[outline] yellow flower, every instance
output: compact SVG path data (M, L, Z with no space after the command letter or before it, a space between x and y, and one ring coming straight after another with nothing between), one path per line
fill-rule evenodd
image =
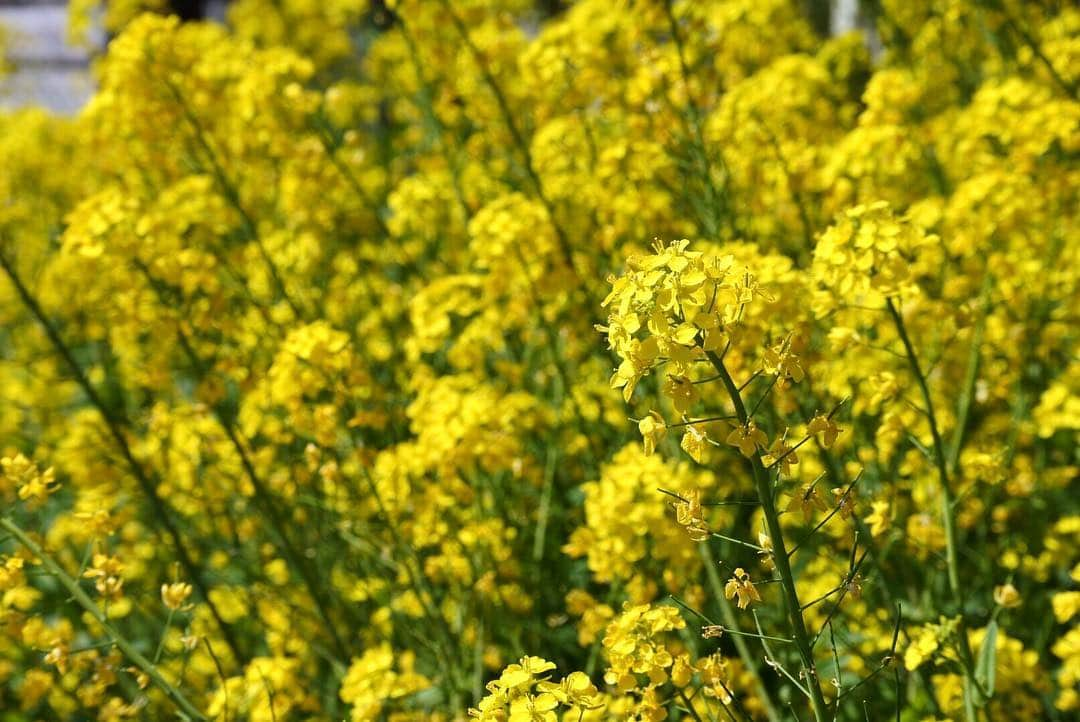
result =
M650 411L648 416L641 419L638 423L638 428L643 438L644 454L648 456L654 453L657 443L665 437L667 432L667 426L661 415L655 411Z
M576 670L556 684L548 682L542 682L537 685L538 689L555 697L563 704L586 710L597 709L603 706L599 693L589 676L582 672Z
M191 584L181 582L177 582L172 584L163 584L161 588L161 597L164 604L169 610L175 611L180 609L184 604L193 591Z
M61 642L50 648L42 660L47 664L55 666L62 675L67 673L69 662L69 649L66 643Z
M677 523L685 527L690 538L695 541L701 541L709 537L709 525L703 520L703 512L700 500L700 491L696 489L685 494L684 499L674 503L676 514Z
M508 722L556 722L557 716L554 711L559 706L559 700L551 693L542 693L534 697L529 695L516 698L511 703Z
M879 536L887 531L891 522L890 505L888 501L873 501L871 504L872 511L864 520L869 527L871 534L875 537Z
M839 434L840 429L830 417L820 414L816 414L807 425L807 433L811 435L823 434L822 441L822 445L827 449L831 448Z
M887 202L879 201L847 209L820 237L814 250L812 275L831 297L831 305L869 302L884 305L883 298L898 296L912 281L912 265L908 259L938 241L937 237L928 235L909 218L897 218ZM827 313L829 303L816 310Z
M670 398L677 413L684 416L697 400L699 395L696 385L686 376L675 374L669 374L663 388L663 394Z
M737 568L732 576L725 585L724 594L727 599L736 598L738 607L744 609L754 602L760 602L761 598L749 576L742 568Z
M689 424L686 428L680 443L680 447L695 461L699 463L703 462L704 453L708 440L707 434L695 428L693 424Z
M841 518L845 519L850 519L855 512L857 498L854 486L850 486L845 489L837 487L831 490Z
M18 498L27 502L30 509L41 505L49 496L58 490L54 476L54 469L50 467L42 471L23 454L20 453L13 457L5 457L0 460L0 471L3 481L13 484L17 489Z
M117 557L96 553L92 557L92 563L82 575L87 578L95 579L95 586L98 592L102 597L111 602L117 601L122 597L124 581L121 577L124 566Z
M774 570L774 553L772 539L764 531L758 532L758 545L762 550L758 552L762 565L768 570Z
M909 671L915 670L934 654L939 644L939 637L938 628L933 625L925 625L915 634L905 651L904 656L905 668Z
M794 493L787 507L787 511L791 512L797 510L801 511L805 520L809 521L813 515L814 510L824 511L827 507L824 500L817 490L815 481L805 485Z
M503 672L498 679L488 683L487 688L491 693L508 693L522 690L533 683L537 676L551 670L555 669L555 665L541 658L532 656L525 656L518 663L509 665Z
M735 425L726 440L728 444L736 446L744 456L748 458L753 456L759 448L764 448L768 441L767 435L756 427L752 420L743 425Z
M993 592L993 599L995 604L1004 608L1014 608L1021 605L1022 599L1018 591L1012 583L1005 583L1007 584L995 586Z
M621 615L609 624L602 643L610 665L604 679L624 692L640 685L639 674L649 679L643 686L650 688L663 683L668 677L668 673L674 662L674 657L663 640L662 633L685 628L685 622L674 607L667 606L631 605L625 604Z
M1060 592L1053 595L1051 600L1055 618L1058 623L1065 623L1080 613L1080 591L1069 591L1067 592Z
M671 680L673 685L678 688L684 688L691 682L693 673L693 668L688 655L682 654L676 657L671 673Z
M763 358L763 370L768 374L774 374L785 380L789 379L797 383L803 380L805 373L800 363L799 357L791 351L790 342L786 340L777 345L766 349Z
M781 473L786 476L790 476L792 466L799 463L799 459L797 453L793 447L787 443L783 435L774 440L767 453L762 455L762 463L767 467L771 467L776 464L779 464Z
M430 683L426 678L414 672L415 655L411 651L397 652L387 642L366 649L361 656L353 659L342 681L338 696L347 704L352 706L351 721L358 722L380 718L382 711L396 700L429 687Z

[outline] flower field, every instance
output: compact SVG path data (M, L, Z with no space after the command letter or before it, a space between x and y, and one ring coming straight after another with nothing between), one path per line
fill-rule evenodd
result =
M29 109L0 113L0 721L502 722L1069 721L1080 711L1080 8L1059 0L873 0L859 3L863 27L830 33L825 3L796 0L235 0L223 23L179 21L160 0L73 1L70 5L72 37L103 21L110 40L92 65L97 92L75 118Z

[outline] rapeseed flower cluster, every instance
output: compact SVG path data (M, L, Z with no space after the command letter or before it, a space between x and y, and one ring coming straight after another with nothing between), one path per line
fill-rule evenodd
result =
M423 722L597 722L601 720L1068 720L1080 710L1080 105L1080 11L1065 2L1006 0L889 0L861 3L858 29L832 35L823 3L791 0L330 0L240 0L228 4L225 23L181 21L159 0L78 0L69 9L74 40L100 21L111 38L94 63L95 95L74 118L27 110L0 112L0 705L6 719Z

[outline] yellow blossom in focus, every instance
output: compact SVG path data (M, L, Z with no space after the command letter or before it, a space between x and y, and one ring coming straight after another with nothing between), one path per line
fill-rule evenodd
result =
M735 598L740 609L744 609L755 602L760 602L761 598L749 576L742 568L736 568L732 576L725 585L724 594L727 599Z

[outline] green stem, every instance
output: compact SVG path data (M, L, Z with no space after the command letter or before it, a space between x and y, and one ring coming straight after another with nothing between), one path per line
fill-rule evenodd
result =
M435 91L426 78L417 45L404 19L398 15L399 29L409 51L410 60L419 83L422 110L433 133L438 138L438 145L450 170L450 175L456 198L466 220L470 218L472 214L463 190L461 180L461 164L458 155L454 153L447 139L446 129L436 113L434 105Z
M780 523L768 474L761 461L760 454L756 453L749 460L762 510L773 547L773 560L780 581L791 631L801 659L807 689L816 721L823 722L829 718L828 709L819 682L810 639L801 612L802 606L799 600ZM731 377L722 360L715 352L708 352L708 357L721 378L741 423L746 424L749 418L737 386Z
M780 165L788 185L788 189L797 208L799 215L804 237L804 246L801 250L803 254L810 252L813 248L814 243L813 236L813 226L810 219L806 204L796 185L793 174L777 137L756 112L752 112L751 116L766 136Z
M230 204L240 217L244 233L255 246L267 269L272 280L278 291L297 319L304 319L304 315L289 294L284 281L275 262L259 236L256 224L253 218L243 205L237 188L229 179L209 139L209 135L199 119L187 103L179 88L168 79L162 79L163 83L179 106L185 119L190 127L195 141L205 154L213 177L226 201Z
M885 552L879 548L876 541L863 520L857 515L853 515L852 519L863 545L868 552L868 559L877 568L883 594L891 607L897 607L903 598L901 592L895 585L895 578L885 567ZM847 476L839 462L821 442L816 440L817 449L832 479L839 484L848 485ZM933 687L924 665L915 670L915 677L922 688L936 715L941 716L942 712L933 691ZM864 678L854 686L858 687L867 682L869 678ZM848 690L840 695L842 697L852 690ZM879 668L872 676L884 668Z
M168 612L166 621L152 662L156 665L159 661L164 648L167 636L175 613L174 609L170 608Z
M947 469L952 474L956 473L969 419L977 379L988 308L988 300L993 278L987 273L984 278L978 320L975 326L968 356L964 383L957 409L957 420L947 459Z
M732 206L728 184L728 175L722 153L716 153L716 157L723 171L723 182L718 189L713 179L713 169L705 139L702 121L702 112L692 96L690 80L692 74L686 58L685 46L674 11L672 0L665 0L664 7L673 42L679 62L681 77L686 95L689 122L684 118L684 122L693 138L701 165L701 177L707 193L712 217L703 219L708 221L710 236L718 236L720 219L718 213L726 220L732 237L736 236L735 216Z
M131 423L122 410L116 410L105 403L76 359L72 350L65 342L34 296L23 282L12 261L0 251L0 267L10 280L23 304L41 327L56 353L60 356L93 407L98 411L113 441L149 503L156 522L164 529L179 562L205 602L236 660L242 663L248 658L241 649L231 625L226 622L209 595L209 586L188 550L179 528L174 520L169 507L157 491L157 479L152 477L136 458L128 442L125 431L131 427Z
M678 694L682 701L688 714L697 722L703 722L703 720L693 707L690 700L686 694L684 689L680 688L678 690Z
M913 375L922 395L933 441L934 459L937 468L941 490L941 511L946 540L946 557L948 581L952 600L960 617L957 630L960 659L964 672L964 691L965 715L968 722L977 722L978 718L975 708L975 695L974 656L970 647L963 612L963 592L959 581L958 542L954 514L953 490L949 478L944 442L940 433L929 387L903 320L893 301L890 297L886 305L903 346Z
M332 138L328 137L328 129L319 126L313 121L313 131L319 139L330 162L371 214L381 234L387 239L392 238L392 234L379 212L378 204L365 190L350 167L339 156ZM329 122L324 120L324 124Z
M760 546L715 532L710 532L710 535L716 538L738 545L751 549L758 553L766 553L766 549Z
M460 37L479 68L481 75L491 91L512 139L522 156L526 173L533 186L536 196L547 212L556 236L563 260L570 271L577 273L570 241L567 233L557 219L554 206L544 190L541 178L536 170L529 145L514 119L513 113L505 94L490 69L481 50L475 43L461 18L453 8L449 0L441 1Z
M393 560L397 563L399 551L409 557L398 562L405 571L410 587L420 603L423 613L433 628L439 630L441 637L437 643L442 646L442 652L452 659L458 652L456 641L449 631L444 618L437 606L437 600L425 575L423 567L415 549L405 541L398 529L396 522L384 502L373 477L366 466L361 465L361 473L390 534L394 549ZM468 687L460 685L455 665L448 665L446 669L448 682L451 686L450 697L458 696L459 692ZM415 569L410 562L415 563Z
M933 441L934 460L938 473L942 494L943 524L945 528L947 552L948 579L954 602L959 606L961 602L961 593L958 570L958 548L953 511L953 492L948 475L943 441L938 426L932 398L927 381L917 357L903 320L891 299L887 299L886 304L906 353L909 365L923 398Z
M1044 65L1054 82L1072 98L1077 99L1077 83L1064 78L1046 55L1037 39L1009 13L1004 3L995 3L992 7L1000 11L1006 19L1006 25L1014 31L1029 48L1038 60Z
M319 617L326 629L340 659L348 659L350 650L340 635L329 608L329 600L332 595L327 592L324 599L324 590L315 572L286 532L289 525L279 508L279 504L259 475L247 449L248 439L242 439L233 422L222 410L219 404L213 404L210 409L212 414L237 454L245 474L253 488L256 505L269 523L269 528L276 538L276 546L282 553L287 563L299 576L312 599ZM210 367L197 353L191 341L178 322L176 331L179 344L199 381L210 377ZM138 266L160 302L165 303L160 286L144 264L137 262Z
M24 547L40 560L42 564L67 590L79 605L90 614L125 656L150 678L153 683L189 718L200 722L208 720L182 692L164 678L156 666L136 649L133 645L116 630L99 607L71 576L18 526L6 517L1 517L0 527L7 531Z

